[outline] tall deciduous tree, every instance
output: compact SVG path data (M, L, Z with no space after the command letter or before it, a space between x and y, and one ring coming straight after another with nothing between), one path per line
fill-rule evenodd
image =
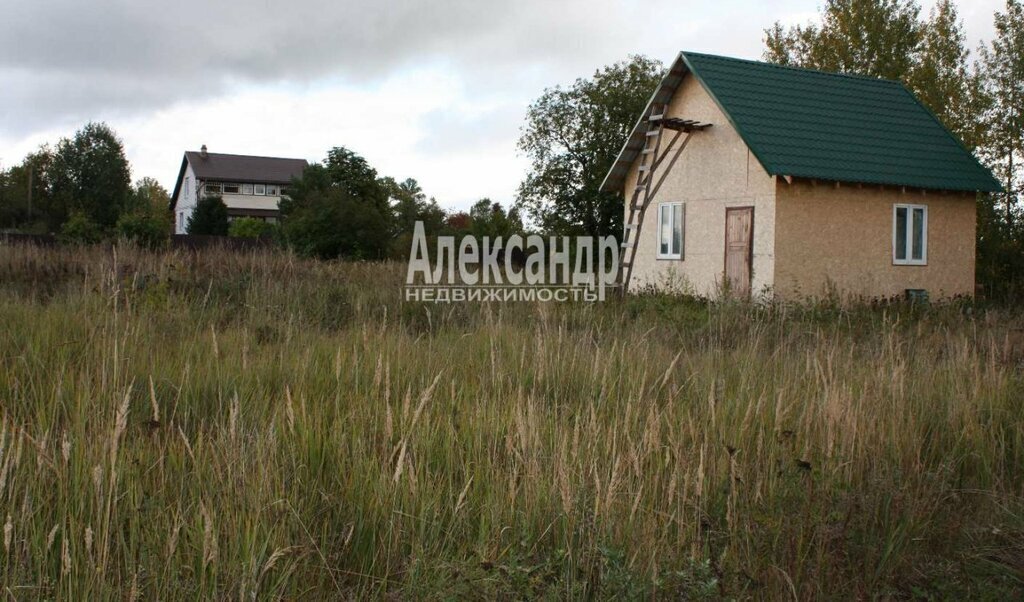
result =
M364 158L353 151L343 147L335 147L329 151L323 165L331 187L342 191L352 198L364 203L371 205L383 213L387 213L389 208L388 203L389 199L388 190L384 180L378 177L378 173Z
M506 213L502 205L487 198L482 198L471 207L469 214L471 218L471 231L478 239L486 236L491 238L502 237L506 239L511 235L523 233L523 225L518 210L514 207Z
M411 177L399 183L390 178L385 178L384 182L388 188L392 203L393 225L394 233L397 238L412 234L416 221L423 221L426 235L433 235L440 231L444 225L445 213L432 196L429 200L417 181Z
M381 259L387 254L391 233L391 210L389 198L393 180L378 178L377 173L363 157L343 147L336 147L328 152L327 158L320 164L309 166L301 178L294 180L288 190L290 196L279 203L282 221L282 232L287 242L300 253L321 258L346 257L366 259Z
M169 206L169 193L156 179L145 177L135 183L128 206L118 219L116 226L116 232L119 237L150 248L157 248L166 244L173 229L173 218ZM223 217L226 221L226 207L223 207ZM220 214L221 209L218 205L217 210Z
M922 36L922 26L918 19L920 8L914 0L827 0L822 10L820 25L811 24L786 28L778 22L766 31L766 44L765 59L779 64L804 67L842 73L854 73L890 79L906 79L916 62L916 55Z
M36 228L42 231L55 230L59 227L66 215L63 210L54 207L49 182L49 175L53 154L48 146L42 146L35 152L28 154L20 164L11 167L0 174L0 227L9 228Z
M917 63L907 78L910 86L921 101L935 113L938 118L970 148L976 147L980 142L981 130L978 126L979 105L977 80L973 79L968 69L968 57L962 25L955 6L951 0L940 0L932 9L929 19L923 27Z
M156 179L149 177L144 177L138 180L134 186L131 205L133 210L160 213L164 213L168 212L170 197L169 192Z
M547 89L528 109L525 125L518 146L531 161L530 171L520 186L517 203L537 225L550 232L596 235L621 234L623 207L620 195L597 192L600 185L662 76L663 70L660 62L641 56L633 56L628 59L600 69L589 79L578 79L571 87Z
M130 167L124 153L123 144L111 128L103 123L89 123L76 133L73 138L61 140L55 151L49 172L52 193L65 214L69 211L80 211L100 226L107 227L113 226L130 201L131 193Z
M990 46L980 48L980 72L987 104L983 122L986 135L981 154L993 169L1003 185L1002 203L1005 220L1009 223L1013 221L1024 185L1024 7L1020 0L1007 0L1005 12L995 14L995 25L996 35Z

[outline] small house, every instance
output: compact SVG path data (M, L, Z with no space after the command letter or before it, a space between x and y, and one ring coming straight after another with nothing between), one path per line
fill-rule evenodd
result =
M843 75L683 51L662 80L603 183L601 190L624 193L625 215L621 280L631 292L647 286L675 286L700 295L732 294L800 298L834 294L868 297L918 296L943 298L974 293L976 204L977 193L999 191L1001 186L949 130L899 82L852 75Z
M246 217L272 222L276 222L279 216L278 204L293 178L299 178L308 164L304 159L281 158L211 153L204 144L199 151L185 151L171 198L170 208L174 216L174 231L177 235L186 233L188 222L199 199L210 196L220 196L227 207L229 220Z

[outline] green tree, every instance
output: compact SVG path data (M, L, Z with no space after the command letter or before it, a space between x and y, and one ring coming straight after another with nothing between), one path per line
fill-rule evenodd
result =
M598 192L599 187L661 78L663 71L661 63L642 56L633 56L628 59L600 69L589 79L578 79L567 89L557 87L548 89L528 107L525 126L518 143L519 148L531 161L530 169L518 192L517 203L536 224L546 231L566 234L621 235L623 208L622 195Z
M1021 276L1024 275L1024 233L1019 221L1007 221L997 195L986 194L979 197L977 205L976 280L986 298L1000 300L1019 299L1024 290L1024 281Z
M216 235L223 236L228 234L229 224L227 208L221 197L217 196L205 196L198 201L187 223L187 233L197 235Z
M149 177L145 177L137 181L133 189L132 200L130 205L135 211L140 209L150 212L169 212L170 197L169 193L156 179Z
M309 166L300 178L293 181L289 189L289 196L278 203L282 219L281 230L286 242L300 253L321 258L331 258L341 256L365 259L381 259L387 255L392 232L392 214L389 199L394 187L393 180L378 177L377 173L364 158L343 147L336 147L328 152L327 158L320 164Z
M470 230L478 239L487 236L493 239L500 236L505 239L514 234L523 234L523 225L518 213L517 209L513 208L507 213L500 204L487 198L483 198L474 204L470 210L471 225Z
M412 233L416 222L420 221L424 223L424 227L426 235L433 235L440 231L444 224L445 214L444 210L439 206L434 198L428 199L415 179L409 178L398 184L389 178L385 178L390 181L389 185L392 202L393 224L396 237L402 237Z
M826 0L821 16L821 24L798 25L787 29L777 22L765 32L766 49L764 55L765 60L784 65L804 67L834 72L862 74L881 78L906 80L916 64L916 57L922 37L923 25L917 20L921 9L914 0Z
M149 248L159 248L165 246L170 239L173 226L173 218L169 208L169 194L155 179L146 177L139 180L132 189L132 194L126 209L119 218L115 227L118 237Z
M57 230L66 217L65 211L55 211L49 183L49 171L53 156L49 147L44 145L35 152L26 156L22 162L0 173L0 228L17 228L34 230L41 232Z
M338 188L309 190L302 198L300 207L290 211L281 226L285 239L299 254L325 259L344 257L356 259L384 259L389 247L390 236L388 219L374 205L352 197L345 190Z
M389 191L385 181L378 177L377 171L369 165L365 158L344 147L335 147L329 151L323 165L332 188L340 189L349 197L374 206L379 211L383 213L389 213Z
M963 27L955 6L951 0L940 0L932 9L928 22L923 27L917 62L909 76L909 85L919 99L936 114L938 118L970 148L976 147L980 141L978 98L978 83L969 72L968 65L969 52L966 48Z
M56 201L57 214L75 211L81 211L101 227L112 227L128 207L131 197L130 167L124 153L123 144L110 127L103 123L89 123L75 134L74 138L61 140L56 147L49 171L51 191Z
M1004 189L1001 197L1004 220L1009 224L1015 221L1021 192L1024 187L1024 5L1018 0L1007 0L1005 12L994 14L996 35L989 47L980 48L979 68L985 99L983 122L985 137L981 150L981 154L1000 180Z

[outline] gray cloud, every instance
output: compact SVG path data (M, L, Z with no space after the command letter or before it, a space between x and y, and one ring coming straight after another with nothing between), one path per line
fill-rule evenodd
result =
M75 126L87 119L106 118L160 108L176 102L220 96L239 84L288 83L300 85L332 76L356 84L378 81L417 64L434 63L448 66L466 81L471 95L512 98L533 97L543 86L565 81L636 51L666 60L682 47L756 57L760 53L762 29L788 14L815 12L819 0L720 0L714 3L698 0L654 0L627 2L610 0L382 0L373 3L350 0L293 0L287 3L264 0L29 0L8 0L0 24L0 136L19 137L44 128ZM964 8L970 22L985 20L975 2ZM980 0L996 9L1001 0Z
M611 40L594 37L594 29L605 29L616 16L580 18L589 4L584 2L446 0L431 2L404 0L371 3L315 0L294 0L288 3L186 0L180 2L124 1L39 0L8 5L0 22L0 85L6 92L0 99L0 128L11 134L27 132L49 121L87 118L102 110L116 107L128 110L155 107L182 99L209 97L221 93L226 81L310 81L330 74L357 82L378 79L418 62L447 61L457 69L475 71L498 70L514 65L518 69L547 64L567 66ZM631 27L621 31L628 38Z

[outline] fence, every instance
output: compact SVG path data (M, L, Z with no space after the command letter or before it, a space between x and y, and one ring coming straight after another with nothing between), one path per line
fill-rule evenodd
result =
M195 251L213 248L242 251L270 248L276 245L274 240L268 237L256 238L245 238L225 236L205 235L173 235L170 239L170 248ZM32 234L0 232L0 244L14 244L33 245L47 247L66 244L54 234ZM113 244L109 242L101 244Z

